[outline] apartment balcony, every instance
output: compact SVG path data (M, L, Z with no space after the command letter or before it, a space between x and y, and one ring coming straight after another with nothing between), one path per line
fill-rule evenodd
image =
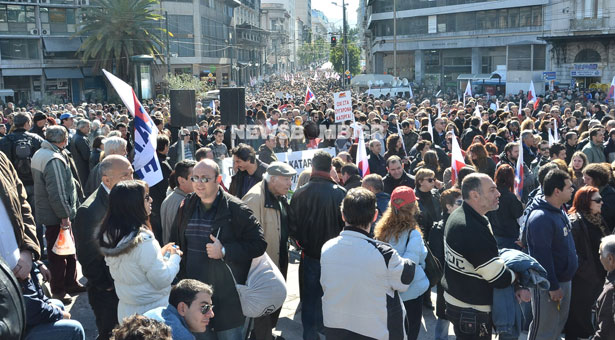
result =
M570 19L570 31L601 31L609 29L608 24L608 17L604 17L600 18L592 18L574 19Z

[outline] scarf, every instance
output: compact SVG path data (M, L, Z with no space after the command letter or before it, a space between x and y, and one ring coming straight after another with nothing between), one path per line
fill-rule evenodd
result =
M601 214L581 213L584 219L594 226L599 228L602 232L603 235L608 235L604 225L602 216Z

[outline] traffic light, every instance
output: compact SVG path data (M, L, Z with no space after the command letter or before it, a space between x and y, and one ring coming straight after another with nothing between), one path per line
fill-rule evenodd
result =
M337 43L337 38L334 36L332 36L331 39L331 47L335 47Z
M351 82L351 76L350 74L346 76L347 85L348 84L352 83Z

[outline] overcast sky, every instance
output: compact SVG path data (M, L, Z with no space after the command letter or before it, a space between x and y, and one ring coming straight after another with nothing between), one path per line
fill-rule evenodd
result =
M332 5L330 0L312 0L312 8L322 11L327 17L329 21L335 24L336 26L341 27L342 23L342 10L341 6L342 2L341 0L334 0L339 6ZM347 16L348 24L350 28L354 27L356 24L357 14L357 10L360 0L346 0L347 12Z

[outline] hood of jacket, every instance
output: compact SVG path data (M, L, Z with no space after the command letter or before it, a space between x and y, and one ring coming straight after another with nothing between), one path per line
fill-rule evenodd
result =
M104 256L113 257L121 256L130 252L135 248L141 243L154 237L153 233L142 226L140 229L132 232L120 240L117 245L113 248L100 247L101 251ZM109 236L105 235L104 237L106 238Z
M561 209L555 207L548 202L546 200L544 197L539 197L541 198L536 198L536 204L535 209L542 209L556 213L562 213Z

